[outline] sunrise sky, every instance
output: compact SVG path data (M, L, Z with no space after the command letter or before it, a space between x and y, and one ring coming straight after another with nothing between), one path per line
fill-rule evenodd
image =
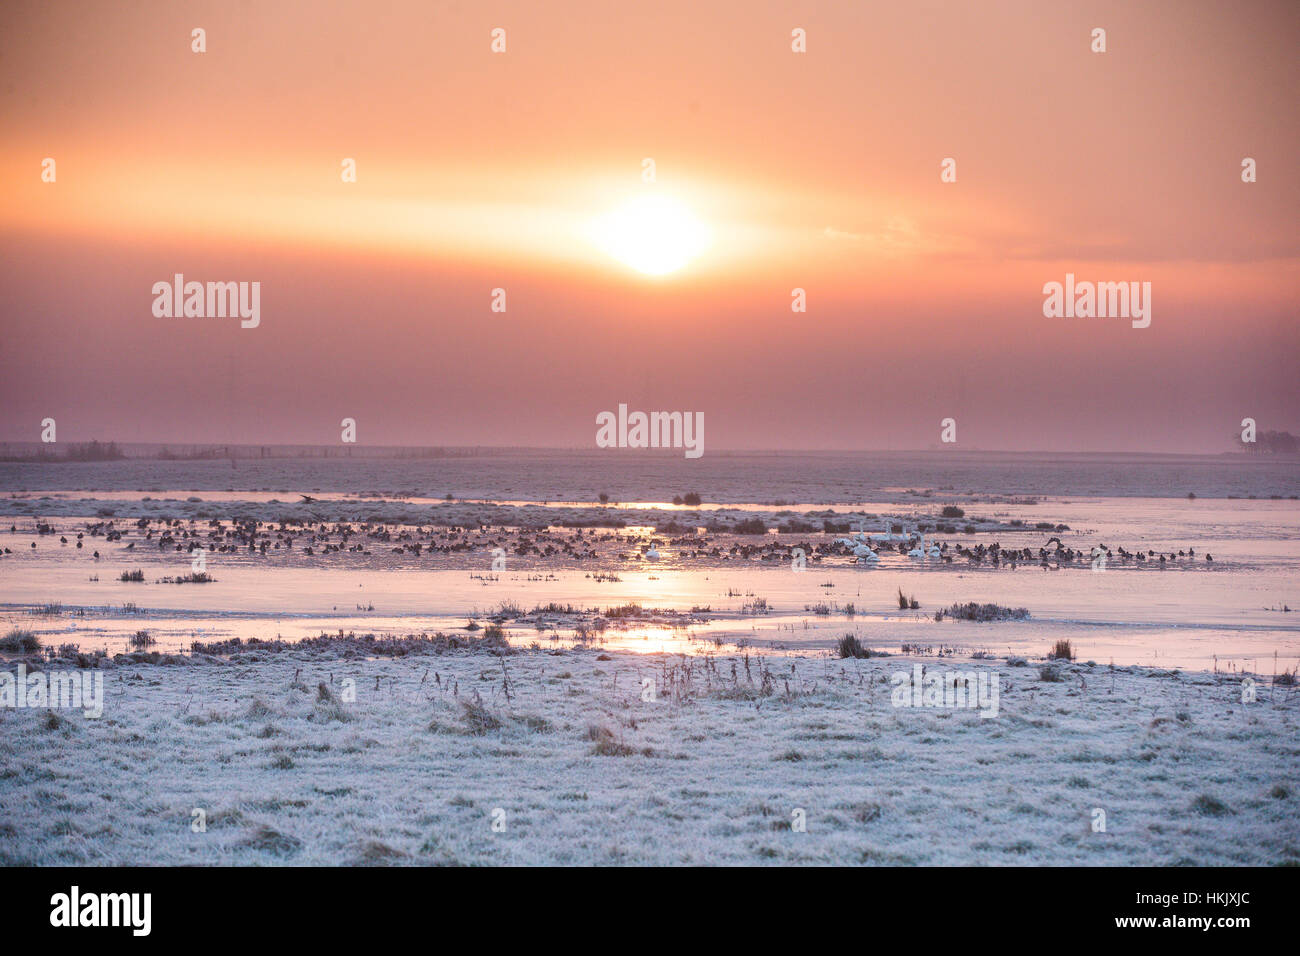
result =
M356 418L360 444L595 446L595 414L618 406L704 412L710 448L924 448L938 443L941 418L956 418L960 448L1223 452L1243 416L1265 428L1299 430L1296 233L1300 7L1292 2L1051 3L681 2L434 3L253 2L92 4L10 1L0 7L0 329L0 441L37 441L43 417L57 419L60 440L265 443L336 443L342 417ZM1044 319L1042 286L1070 272L1085 280L1151 282L1153 319L1145 330L1118 319ZM237 319L154 317L152 285L179 272L188 280L261 282L261 326L242 330ZM1107 30L1107 53L1090 51L1092 28ZM1257 160L1258 182L1241 182L1242 158ZM957 182L939 181L943 158L957 160ZM791 313L793 288L806 289L808 312ZM793 28L807 30L807 53L791 52ZM506 289L507 312L491 312L492 289ZM341 181L341 161L356 159L357 183ZM663 274L639 272L627 260L666 264ZM191 52L193 28L205 29L207 52ZM506 53L489 48L495 27L506 29ZM43 158L56 160L56 182L41 181ZM656 182L642 182L642 159L654 159Z

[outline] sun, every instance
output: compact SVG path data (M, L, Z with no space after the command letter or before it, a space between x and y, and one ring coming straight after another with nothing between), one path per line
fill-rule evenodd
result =
M602 217L593 224L593 237L598 245L611 256L643 274L661 276L678 270L705 250L711 242L711 235L707 227L695 217L685 205L669 197L654 195L633 199Z

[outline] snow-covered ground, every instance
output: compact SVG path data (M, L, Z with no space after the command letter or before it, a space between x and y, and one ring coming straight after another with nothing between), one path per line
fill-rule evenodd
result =
M1007 660L647 655L596 649L528 650L500 657L479 649L375 659L304 647L166 664L123 663L105 670L104 716L92 720L78 711L0 708L0 862L7 864L1061 864L1250 865L1300 862L1300 693L1261 681L1256 702L1243 704L1240 677L1059 663L1060 683L1040 680L1040 661L1014 667ZM977 710L892 706L892 674L926 668L998 673L998 716L984 719Z

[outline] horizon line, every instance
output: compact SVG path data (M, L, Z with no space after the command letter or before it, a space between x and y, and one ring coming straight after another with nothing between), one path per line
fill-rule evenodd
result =
M374 452L410 451L415 452L537 452L606 454L611 450L590 446L482 444L478 445L431 444L361 444L278 442L202 442L97 440L92 438L51 443L28 440L0 440L0 460L7 449L28 449L37 452L50 446L114 445L119 449L185 450L185 457L198 453L210 453L209 457L220 459L228 456L213 453L223 450L341 450L347 454L319 457L368 457L351 455L353 451ZM944 453L1027 455L1118 455L1175 457L1268 456L1277 458L1296 457L1285 453L1249 452L1243 449L1187 451L1139 451L1115 449L1070 450L1047 448L1017 449L974 446L946 447L935 444L925 447L876 447L854 446L767 448L738 446L710 449L711 454L735 454L773 455L881 453L889 454ZM676 457L680 449L669 448L619 448L616 454ZM46 460L55 461L66 460L66 456L52 452ZM124 455L119 460L139 459L154 456ZM274 454L249 457L293 457ZM41 460L38 453L32 459Z

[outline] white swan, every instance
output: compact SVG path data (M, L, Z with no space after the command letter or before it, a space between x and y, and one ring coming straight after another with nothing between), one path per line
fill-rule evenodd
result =
M941 552L937 545L933 543L928 547L926 545L926 538L922 534L920 542L920 546L912 549L907 553L910 558L925 559L932 557L939 557Z
M884 541L888 542L907 541L913 536L905 532L900 534L891 533L889 522L886 522L886 529L882 532L873 533L868 537L873 541Z
M871 562L878 561L879 557L871 548L862 532L858 532L854 538L837 538L835 542L851 549L856 559L862 562Z
M660 558L660 553L654 545L651 545L644 555L645 560L650 561L658 561Z
M879 560L879 556L866 544L859 544L853 549L855 557L860 561L873 562Z

